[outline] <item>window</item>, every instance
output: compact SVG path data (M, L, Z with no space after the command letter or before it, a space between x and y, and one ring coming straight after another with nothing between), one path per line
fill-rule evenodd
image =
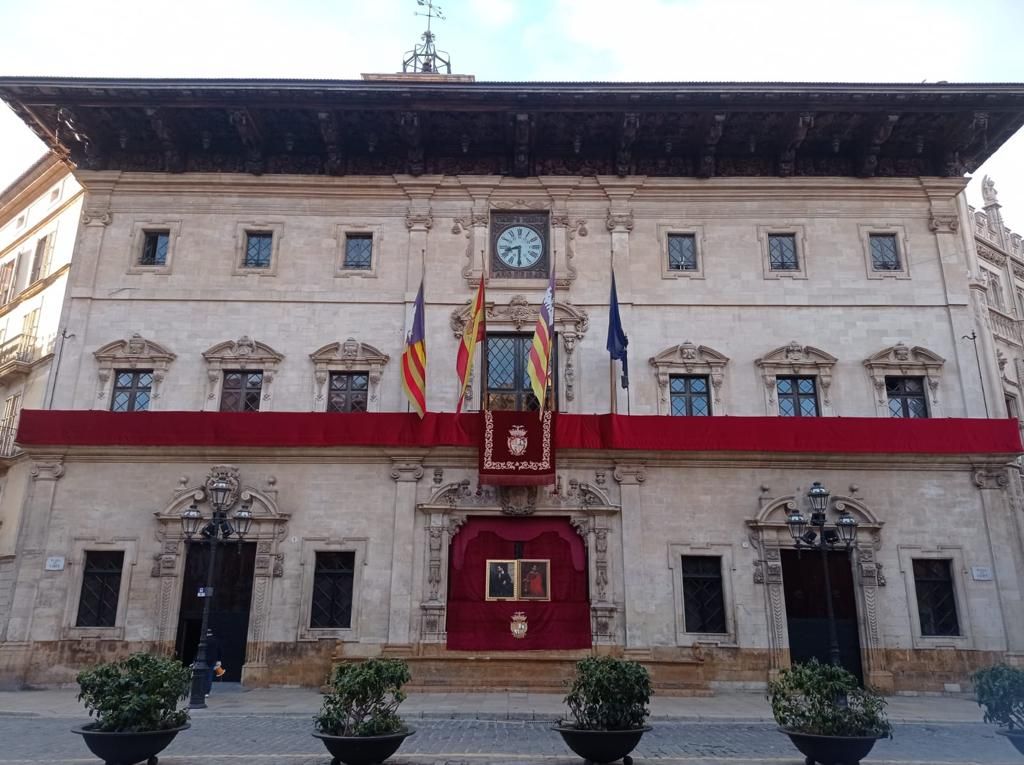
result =
M16 261L12 259L4 263L0 268L0 299L5 304L11 301L13 297L14 277Z
M800 271L796 245L796 236L792 234L768 234L768 246L769 268L773 271Z
M695 271L698 267L696 244L696 237L692 234L668 234L668 269L673 270Z
M538 410L538 403L532 389L527 367L533 335L487 335L485 356L486 364L486 381L485 402L486 408L500 410L534 411ZM553 347L552 352L548 394L546 398L548 409L557 409L554 392L556 388L553 384L554 373L557 368L557 354Z
M115 412L147 411L149 407L153 383L153 370L116 370L110 409Z
M370 270L372 263L372 250L373 236L369 234L345 234L345 248L343 268L355 270Z
M330 372L327 408L327 412L367 412L367 400L369 384L369 374L365 372Z
M263 380L263 371L225 370L223 380L221 395L220 411L228 411L251 412L259 411Z
M24 227L26 223L27 219L26 215L23 214L17 218L15 226L16 230Z
M723 590L721 558L717 556L694 556L682 555L683 601L685 631L689 633L727 633L727 629Z
M1019 418L1017 403L1016 397L1008 394L1004 398L1007 411L1007 416L1011 418Z
M242 267L249 269L266 269L271 267L273 237L273 232L264 232L246 231L246 244Z
M886 376L885 381L889 412L892 417L903 418L925 418L929 417L925 389L925 382L923 377L908 377Z
M351 628L355 555L355 551L340 551L336 552L316 552L315 569L310 618L310 628Z
M55 203L60 197L61 191L61 187L57 186L51 190L47 201L51 204Z
M811 417L818 416L818 407L816 387L816 379L812 377L793 377L778 377L776 382L779 412L779 416L804 416Z
M76 625L80 627L111 627L115 626L124 555L124 551L86 551L81 594Z
M6 399L3 414L0 420L0 455L8 456L13 454L15 450L14 445L17 427L17 422L20 411L20 404L21 394L14 394Z
M167 229L158 231L144 231L143 246L138 265L145 266L165 266L167 262L168 247L170 239L170 233Z
M956 636L960 635L952 577L951 559L913 559L913 570L918 608L922 636Z
M51 232L37 241L35 249L29 281L30 285L47 275L49 271L55 240L55 234Z
M896 234L870 234L869 239L872 269L876 271L898 271L902 270L897 244Z
M672 375L670 379L671 414L677 416L710 416L709 380L707 376L689 375Z

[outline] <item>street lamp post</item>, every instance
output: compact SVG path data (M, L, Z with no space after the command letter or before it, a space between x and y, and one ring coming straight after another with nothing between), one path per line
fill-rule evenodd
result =
M240 544L251 528L253 517L249 502L244 502L230 519L228 513L237 498L232 498L232 485L221 477L208 484L206 494L212 509L212 516L208 520L203 517L196 504L192 503L181 515L181 519L184 536L189 543L208 543L210 551L205 586L203 590L203 604L200 637L192 674L189 709L206 708L205 699L210 668L207 655L207 635L213 592L213 582L216 569L217 552L220 545L234 536Z
M838 511L838 518L832 526L827 521L830 493L820 482L814 482L807 495L811 510L811 516L809 522L796 507L787 518L787 524L797 550L807 548L820 550L822 562L829 633L829 660L832 665L840 666L840 655L828 561L828 552L839 548L850 549L856 538L857 520L845 510Z

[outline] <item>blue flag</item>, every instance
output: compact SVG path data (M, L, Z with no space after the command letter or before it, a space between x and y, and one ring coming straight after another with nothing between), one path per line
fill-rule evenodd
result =
M609 325L607 343L606 347L612 360L619 360L622 364L621 386L627 389L629 385L627 355L628 338L623 331L619 308L614 272L613 271L611 283Z

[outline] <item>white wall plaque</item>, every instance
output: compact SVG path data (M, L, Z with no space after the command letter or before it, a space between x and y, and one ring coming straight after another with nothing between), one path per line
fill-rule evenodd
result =
M972 566L971 568L972 578L976 581L993 581L993 572L990 567L982 566Z
M63 571L65 567L65 558L60 556L56 557L47 557L45 564L45 570L50 571Z

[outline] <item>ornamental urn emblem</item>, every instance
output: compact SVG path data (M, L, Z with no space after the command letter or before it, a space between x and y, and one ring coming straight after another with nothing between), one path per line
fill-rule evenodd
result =
M510 631L515 639L522 639L526 636L528 628L527 618L524 612L516 611L511 618Z
M521 425L513 425L508 431L507 445L510 453L514 456L519 457L525 454L527 449L528 443L527 432L525 427Z

